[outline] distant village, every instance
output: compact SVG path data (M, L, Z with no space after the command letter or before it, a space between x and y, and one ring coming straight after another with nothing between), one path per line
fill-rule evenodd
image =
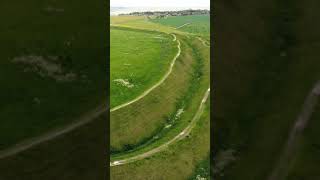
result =
M210 10L191 10L191 9L189 10L171 11L154 11L138 12L134 12L126 14L119 14L119 16L146 16L151 19L164 19L170 16L180 16L197 15L210 15Z

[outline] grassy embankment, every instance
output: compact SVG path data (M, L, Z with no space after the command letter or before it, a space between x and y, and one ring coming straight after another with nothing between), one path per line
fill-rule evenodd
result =
M194 73L190 72L188 76L180 76L180 73L172 73L172 77L168 76L168 84L165 82L163 87L169 87L171 82L181 82L181 86L177 84L176 89L181 88L183 91L180 90L174 93L170 93L175 97L182 97L171 101L167 101L172 103L172 110L163 112L167 112L166 118L163 118L162 125L147 137L153 137L157 136L156 141L147 138L139 143L128 146L131 149L136 149L128 153L121 153L111 158L114 159L120 159L133 156L139 154L156 147L172 138L176 135L189 123L198 107L205 90L208 88L209 82L209 69L210 65L209 56L209 48L203 46L202 42L194 38L189 39L182 36L177 36L181 42L182 50L181 58L178 59L176 69L183 70L186 65L190 69L190 63L185 63L193 59L196 62L191 67ZM165 155L166 158L177 158L173 155L181 151L186 151L186 148L179 148L171 150L171 148L177 147L174 143L169 149L150 158L126 165L112 167L111 172L113 174L111 178L124 178L117 172L122 172L127 177L135 177L144 179L152 177L158 179L165 177L171 179L176 177L187 178L198 172L194 169L208 157L209 144L203 144L198 146L198 147L202 153L198 153L192 157L193 160L189 167L181 177L180 166L183 169L186 162L181 159L177 162L176 166L179 170L165 175L162 173L168 171L154 171L158 168L150 168L151 166L146 163L147 159L155 159L154 163L156 163L164 167L167 165L163 161L157 162L165 154L169 151L174 154ZM162 27L160 29L168 30L168 27L149 22L145 25L145 19L129 17L124 21L127 26L132 25L143 29L147 28L151 30L155 27ZM191 138L193 139L193 133L198 136L207 136L198 142L209 142L209 125L205 126L208 130L208 131L200 131L198 134L196 130L203 120L200 120L199 124L197 124L190 137L176 144L183 144ZM181 109L181 104L186 108L179 119L170 127L168 131L163 131L165 125L171 121L166 121L176 115L178 110ZM143 102L145 98L147 99L154 99L158 96L149 97L147 96L136 103ZM154 93L165 94L171 91L157 91L155 88ZM139 169L144 170L139 173L129 173ZM198 83L201 88L197 89L192 85L197 85ZM200 75L202 80L198 82L197 76ZM164 101L157 101L152 103L145 101L151 104L158 103ZM148 107L142 106L142 110L148 109ZM188 93L184 91L190 89L188 90L194 89ZM133 22L128 21L130 18L134 19ZM144 128L144 131L148 131L150 128ZM189 150L188 153L190 153L196 149ZM180 91L181 91L179 96L175 94ZM139 167L142 166L142 168L132 168L135 167ZM185 34L183 31L178 33ZM160 89L161 85L158 90L166 90L164 89ZM132 132L137 133L135 132L133 127ZM128 140L133 137L132 134ZM116 17L112 20L116 21ZM172 33L172 28L169 29ZM190 158L187 158L189 163ZM165 169L170 169L169 166ZM130 106L125 107L129 109ZM131 115L125 117L132 117ZM133 119L127 122L127 123L132 121ZM121 19L125 19L123 16ZM123 112L118 114L123 114Z
M188 138L186 138L172 145L166 150L156 155L138 162L120 166L111 167L111 179L115 180L120 179L173 179L175 180L196 179L197 176L206 177L207 171L205 172L201 169L200 164L204 163L209 154L210 134L210 110L209 101L207 101L205 110L204 111L196 126L192 131Z
M208 48L203 48L201 42L196 39L194 39L192 44L185 45L182 57L177 65L179 69L179 64L183 65L185 61L193 60L197 62L191 66L191 71L184 72L191 75L183 82L182 87L185 87L183 93L171 102L165 101L167 99L158 99L158 101L152 103L168 106L168 103L172 103L172 111L164 111L164 116L158 116L159 113L153 109L149 109L152 104L149 99L154 99L159 96L155 94L149 97L146 97L147 101L141 101L148 103L145 105L138 105L139 109L133 108L134 112L133 115L126 116L127 118L120 118L128 108L122 110L118 115L119 119L115 119L114 124L119 125L119 120L124 119L123 125L131 124L126 128L118 128L114 130L115 134L114 139L111 137L111 146L113 142L121 141L120 137L124 137L126 141L137 142L139 143L125 144L123 149L118 152L118 155L112 156L115 159L131 156L153 148L169 140L179 133L189 124L199 105L204 93L207 89L209 84L209 73ZM148 116L144 118L145 122L141 121L144 119L136 118L135 114L139 114L141 112L146 112L144 111L149 110ZM154 93L167 94L176 91L154 91ZM180 73L170 79L174 80L183 77ZM149 117L158 117L153 124L149 123L154 119ZM132 117L133 125L126 120L131 117ZM187 56L192 52L192 58L182 58ZM184 111L177 118L178 111L182 111ZM140 132L144 138L137 138ZM129 128L133 128L129 133L125 130ZM146 125L148 125L149 129L145 129ZM154 126L155 123L158 123L158 126ZM135 150L129 153L127 152L131 150ZM113 116L111 116L111 120L113 121ZM136 130L140 128L141 132ZM113 134L113 128L110 133ZM173 88L177 86L169 86ZM124 135L119 136L120 133ZM188 39L184 39L185 42ZM172 83L176 85L175 82Z

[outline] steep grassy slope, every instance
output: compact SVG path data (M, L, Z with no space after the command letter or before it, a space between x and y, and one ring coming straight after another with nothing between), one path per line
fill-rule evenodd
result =
M203 46L199 40L194 38L193 41L177 36L182 44L182 53L178 60L173 72L165 83L147 96L136 103L115 112L111 112L111 143L112 151L116 152L127 151L138 148L140 153L146 146L149 149L157 145L161 142L165 142L177 134L189 123L197 109L200 101L209 84L209 48ZM134 151L133 154L138 153ZM148 127L146 130L144 127Z
M177 112L182 107L178 107L178 103L182 97L186 94L194 67L196 63L193 60L189 53L192 50L187 46L182 43L181 48L183 51L176 61L171 73L165 81L158 87L145 97L134 103L117 111L111 112L110 118L111 138L111 145L112 151L130 150L135 146L142 144L151 139L166 126L172 123L170 120ZM179 37L177 38L181 41L184 41Z
M185 36L187 33L173 29L169 27L140 18L128 17L120 17L120 21L115 17L110 20L112 25L130 26L132 28L154 30L170 33L176 33L177 40L181 43L181 54L177 60L172 72L164 83L139 101L117 111L111 112L111 150L113 153L110 160L114 162L143 154L158 147L171 140L175 137L180 134L183 129L190 125L202 101L203 96L209 86L210 80L209 76L210 70L209 47L195 36ZM127 164L111 167L111 179L182 179L193 178L199 175L199 169L195 170L208 158L209 148L209 109L208 106L202 118L194 124L194 128L188 136L177 142L169 146L168 149L159 152L150 157Z
M139 179L143 180L148 179L155 179L153 180L161 179L176 180L195 179L199 175L203 175L200 177L204 177L204 173L199 173L195 168L207 158L209 153L210 123L210 111L209 101L208 101L204 112L194 129L192 131L188 138L186 138L169 147L168 149L154 156L144 160L135 163L119 166L111 167L111 179L114 180Z

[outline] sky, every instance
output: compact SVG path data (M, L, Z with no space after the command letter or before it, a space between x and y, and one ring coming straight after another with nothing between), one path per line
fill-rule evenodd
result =
M210 0L111 0L111 7L190 7L188 8L197 7L209 7L210 5Z

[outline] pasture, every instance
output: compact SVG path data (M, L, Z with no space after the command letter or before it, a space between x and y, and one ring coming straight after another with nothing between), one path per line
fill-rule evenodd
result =
M111 28L110 41L111 45L110 52L110 104L111 108L131 100L135 98L162 78L169 68L170 64L178 51L177 42L173 42L173 36L163 33L123 28L116 28Z
M208 48L204 48L200 41L196 39L191 40L177 36L184 46L180 47L184 50L178 59L172 73L162 85L147 96L135 103L118 111L111 112L111 145L112 151L122 154L127 151L135 150L132 154L137 154L136 150L139 149L139 152L144 151L149 148L157 146L159 143L164 142L178 134L190 121L198 106L204 93L208 87L209 79L209 65ZM175 120L174 116L183 109L182 116ZM146 130L144 127L148 127Z
M210 49L201 40L187 32L176 30L168 26L153 22L143 17L129 17L121 16L111 18L111 22L112 26L142 30L158 31L168 33L175 33L178 41L181 43L181 53L173 67L172 72L164 82L158 87L152 91L148 95L136 102L116 111L111 112L110 117L111 147L111 161L120 160L142 154L159 146L169 141L180 133L185 127L189 126L209 85L210 80L209 76L210 72ZM194 128L188 137L172 145L164 151L143 160L124 165L111 167L111 179L127 179L128 177L139 179L159 179L163 178L170 179L192 179L199 175L209 175L208 171L202 172L198 169L206 166L204 164L208 156L209 148L209 108L207 107L205 112L198 122L194 124ZM190 146L190 143L198 147L190 149L185 147ZM171 170L176 168L176 172ZM168 159L172 159L169 163Z

